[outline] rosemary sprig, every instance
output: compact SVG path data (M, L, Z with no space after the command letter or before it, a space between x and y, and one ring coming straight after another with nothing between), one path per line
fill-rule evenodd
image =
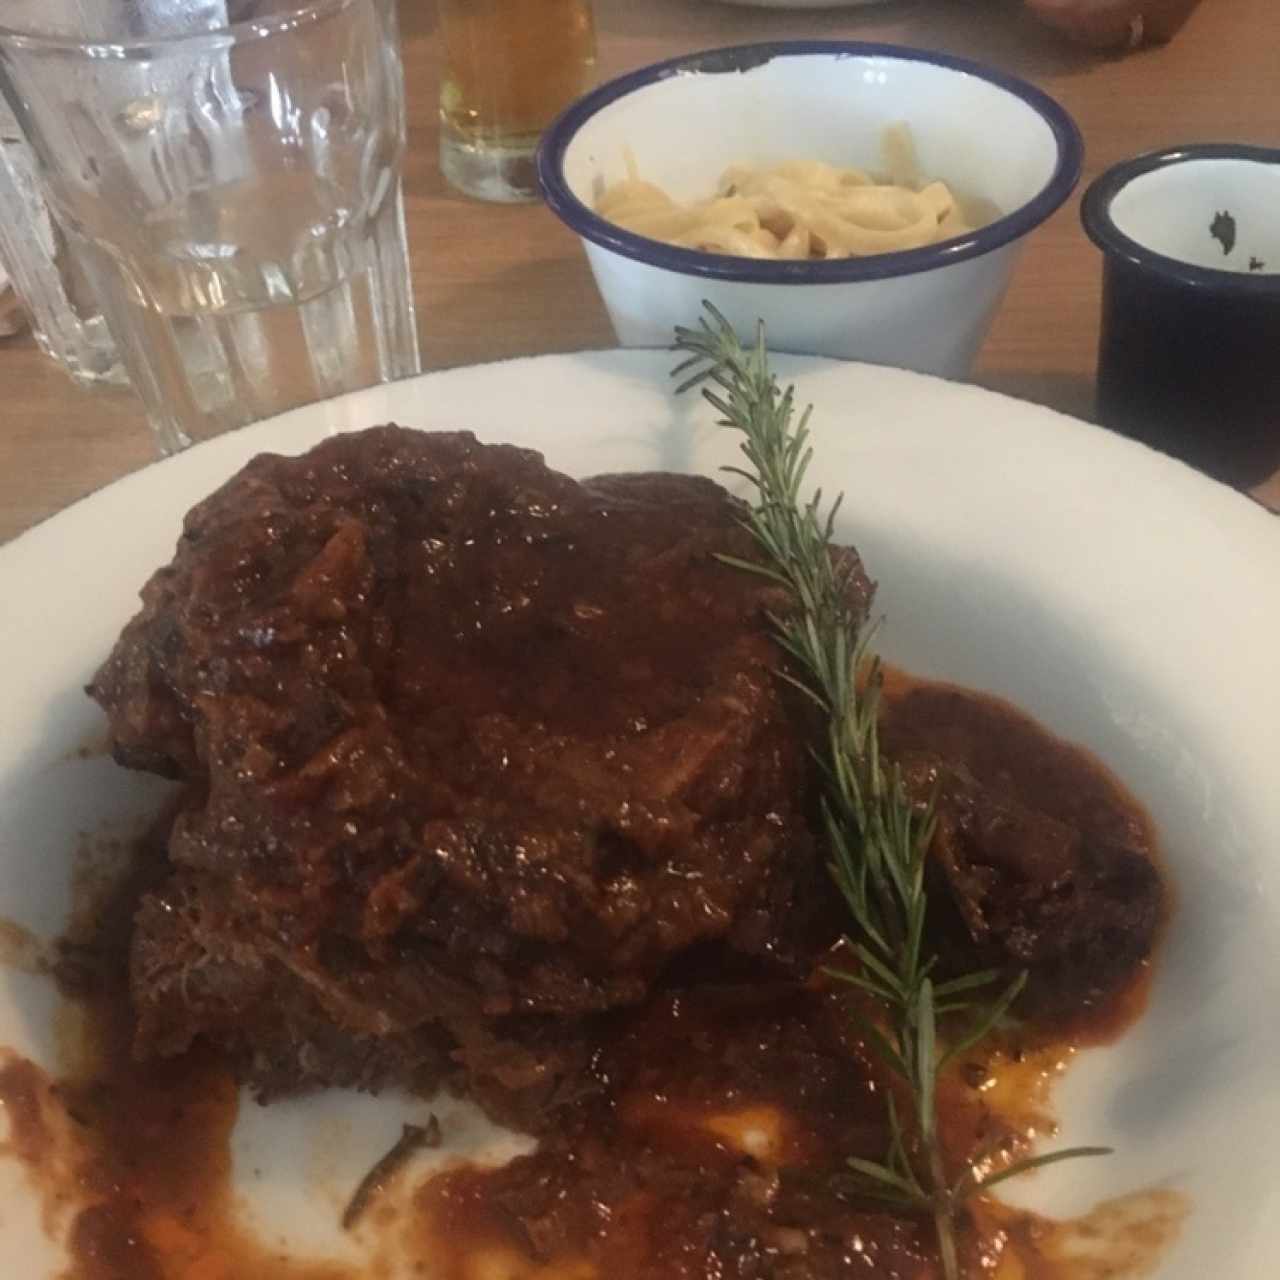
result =
M900 770L881 757L878 733L882 670L872 643L875 630L853 588L854 561L832 544L840 496L824 511L821 489L804 499L804 480L811 460L809 407L796 419L793 389L780 390L771 372L762 323L753 349L744 348L729 323L709 303L697 329L676 328L676 347L689 355L673 372L680 393L704 383L702 394L722 415L721 425L741 432L746 468L725 468L749 482L755 495L743 522L765 557L761 563L724 556L725 562L785 589L793 607L771 618L777 643L792 661L781 675L818 708L825 721L825 739L816 753L824 781L822 808L833 877L856 926L846 943L859 967L827 971L871 1000L872 1015L853 1010L861 1035L905 1087L912 1111L904 1121L891 1091L888 1095L889 1147L883 1162L849 1158L850 1177L859 1194L933 1217L944 1276L954 1280L960 1275L955 1226L957 1212L970 1195L1032 1168L1076 1156L1106 1153L1104 1148L1078 1148L1023 1160L983 1179L976 1157L951 1181L938 1135L937 1078L944 1065L977 1044L1002 1020L1026 983L1021 973L990 1003L974 1008L973 995L999 980L996 970L936 981L936 956L927 952L925 864L935 825L933 803L918 808L907 796ZM967 1014L968 1024L942 1049L937 1035L940 1017Z

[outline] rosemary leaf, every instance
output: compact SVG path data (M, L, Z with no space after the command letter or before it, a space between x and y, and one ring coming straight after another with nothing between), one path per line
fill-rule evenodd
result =
M1028 1172L1067 1160L1103 1156L1113 1154L1114 1148L1102 1146L1077 1146L1019 1160L1002 1170L984 1179L974 1181L974 1188L984 1192L1000 1183Z
M903 1203L917 1207L922 1204L920 1189L906 1179L882 1164L848 1156L846 1163L855 1172L874 1182L883 1184L895 1190Z
M920 985L916 1015L916 1089L918 1121L925 1146L933 1145L936 1135L935 1085L938 1066L936 1051L936 1027L932 983L927 977Z
M956 1041L950 1045L939 1064L940 1069L956 1058L967 1052L988 1035L1004 1017L1025 986L1027 976L1024 971L1011 981L997 1000L976 1018L968 1030Z
M966 975L936 984L935 989L935 998L944 999L953 995L993 985L1002 976L999 970L990 969Z
M870 995L877 1000L886 1003L897 999L896 992L881 985L872 980L848 970L827 967L822 970L824 974L839 982L852 986Z
M888 1158L891 1167L899 1171L914 1189L919 1200L923 1203L927 1203L928 1197L915 1174L907 1154L906 1140L896 1102L891 1092L887 1096L887 1110L890 1128L890 1138Z
M899 1050L872 1020L854 1009L850 1011L850 1018L854 1025L867 1042L868 1047L872 1049L890 1069L910 1083L913 1077L912 1069Z

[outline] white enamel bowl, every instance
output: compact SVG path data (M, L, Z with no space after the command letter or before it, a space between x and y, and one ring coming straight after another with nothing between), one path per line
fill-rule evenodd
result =
M707 298L744 332L764 318L773 349L851 358L955 377L966 375L1008 284L1023 238L1065 201L1079 177L1083 148L1075 123L1056 102L1029 84L962 59L902 47L851 42L814 41L755 45L693 54L638 70L602 86L569 108L543 137L538 172L548 205L580 237L622 346L663 346ZM922 174L944 180L961 194L991 200L1004 215L975 233L923 248L841 261L764 261L676 248L623 230L592 211L599 190L624 176L628 150L643 176L679 199L706 196L727 166L809 158L876 169L885 126L906 121L914 136Z

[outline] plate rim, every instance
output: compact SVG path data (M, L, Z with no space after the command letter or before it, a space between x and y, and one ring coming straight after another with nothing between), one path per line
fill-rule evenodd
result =
M670 356L674 366L678 359L674 349L661 347L589 347L565 351L501 357L428 370L299 405L196 442L182 451L157 457L90 490L39 519L0 544L0 568L4 565L11 551L28 545L66 514L79 511L108 494L147 481L140 479L181 464L183 459L205 456L222 442L246 440L308 417L388 393L396 394L434 379L520 365L599 359L639 365L660 355ZM1117 449L1132 460L1175 470L1201 487L1206 496L1251 508L1280 528L1280 513L1270 511L1260 500L1196 469L1180 459L1086 419L1030 399L968 382L960 382L929 373L826 356L778 353L770 358L786 370L779 381L785 386L804 371L871 370L952 394L975 395L1038 417L1044 416L1069 423L1074 431L1083 431L1102 449Z

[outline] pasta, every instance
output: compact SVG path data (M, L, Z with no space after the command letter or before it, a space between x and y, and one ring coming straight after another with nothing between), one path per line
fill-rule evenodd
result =
M601 216L632 232L681 247L754 258L781 259L840 259L916 248L967 233L990 219L977 203L964 210L952 191L941 181L920 183L911 134L905 125L887 128L883 141L885 175L879 178L861 169L838 167L816 160L796 160L769 167L734 166L725 171L712 198L685 203L677 202L658 186L641 178L633 155L625 155L628 177L602 190L595 207Z

